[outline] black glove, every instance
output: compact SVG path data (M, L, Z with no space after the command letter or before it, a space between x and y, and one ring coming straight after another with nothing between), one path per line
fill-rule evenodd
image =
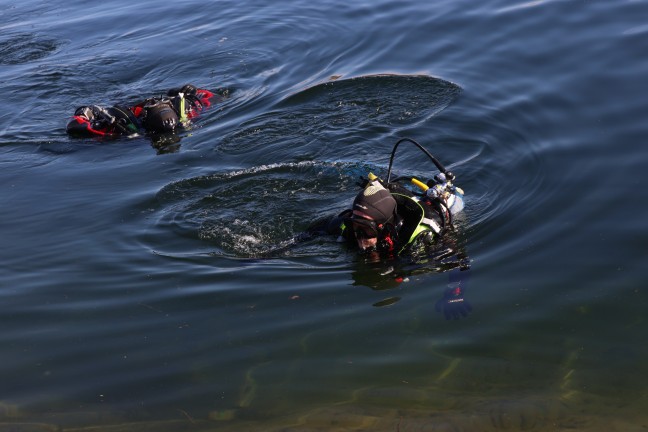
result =
M446 319L458 319L462 316L465 317L472 311L472 307L464 298L464 290L459 284L445 290L442 298L436 303L435 308L437 312L443 311Z

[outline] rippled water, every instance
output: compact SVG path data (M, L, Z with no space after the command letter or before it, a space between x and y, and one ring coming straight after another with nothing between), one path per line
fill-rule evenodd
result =
M584 2L579 1L388 3L229 2L129 3L62 5L30 0L6 5L0 13L0 103L1 259L0 423L19 430L123 425L121 430L437 430L544 430L643 431L648 427L646 291L645 166L646 61L648 5L644 1ZM383 267L365 263L331 237L294 242L315 218L344 210L355 196L357 179L371 171L385 176L393 144L405 135L418 140L457 175L457 182L466 192L466 208L455 239L472 262L470 272L460 273L473 313L459 320L447 320L434 307L457 273L440 266L412 270L406 282L396 283ZM145 137L107 142L67 138L65 124L78 105L131 102L189 82L227 96L176 138L157 142ZM436 171L415 147L403 147L393 170L427 180Z

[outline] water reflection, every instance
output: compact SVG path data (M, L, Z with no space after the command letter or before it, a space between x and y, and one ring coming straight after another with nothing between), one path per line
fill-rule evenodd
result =
M395 135L402 128L409 128L418 123L428 120L448 107L462 92L458 85L439 78L423 75L370 75L329 81L304 89L281 100L270 110L245 121L233 131L225 135L219 147L222 151L232 154L248 153L262 148L267 154L279 150L290 150L284 157L295 157L294 146L299 145L301 155L324 150L334 150L323 157L339 156L355 150L355 156L366 153L358 139L365 131L377 128ZM334 142L334 149L329 147Z
M362 430L536 430L644 431L646 423L646 324L644 188L645 159L645 75L646 2L520 2L512 8L451 2L317 3L220 2L124 3L61 7L27 0L5 7L0 64L4 92L1 136L4 193L3 358L0 418L6 428L56 430L101 424L94 429L321 431ZM468 319L446 321L433 310L456 269L427 270L396 287L372 291L363 264L333 241L319 239L282 250L273 249L305 228L311 214L293 203L331 214L352 197L354 171L384 169L384 136L429 136L444 158L458 162L468 194L468 254L475 260L465 298L476 306ZM88 98L114 100L176 83L178 77L239 85L248 96L219 115L204 115L192 140L160 142L161 151L182 153L154 159L148 138L110 144L69 140L63 133L63 119ZM368 74L385 71L435 74L462 84L461 97L442 82L378 78L309 86L333 74ZM612 165L625 175L605 175Z
M44 37L31 33L19 33L10 36L7 38L3 37L0 41L0 65L15 65L32 62L50 55L56 51L63 42L49 37Z
M353 285L369 287L377 291L387 291L406 287L411 278L422 276L426 274L448 272L448 283L441 296L433 306L436 311L444 315L446 319L457 319L468 316L472 310L472 304L466 299L466 292L470 276L470 260L463 248L458 247L456 242L448 238L440 241L435 246L434 251L424 258L400 257L389 260L371 259L360 257L354 265L352 273ZM390 306L399 301L402 296L390 296L373 304L377 307Z

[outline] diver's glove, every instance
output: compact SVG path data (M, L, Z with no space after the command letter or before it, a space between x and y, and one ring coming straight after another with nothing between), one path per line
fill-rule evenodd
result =
M464 290L460 285L456 285L445 290L442 298L436 303L435 308L437 312L443 312L446 319L458 319L462 316L465 317L472 311L472 307L464 298Z

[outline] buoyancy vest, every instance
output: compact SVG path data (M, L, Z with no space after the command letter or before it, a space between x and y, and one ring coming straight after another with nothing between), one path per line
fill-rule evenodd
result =
M393 191L392 196L397 200L397 212L399 220L395 227L398 237L397 253L401 253L407 248L412 245L419 236L424 233L432 239L437 237L442 231L444 223L440 214L435 211L431 205L423 201L403 188L398 187L398 191Z

